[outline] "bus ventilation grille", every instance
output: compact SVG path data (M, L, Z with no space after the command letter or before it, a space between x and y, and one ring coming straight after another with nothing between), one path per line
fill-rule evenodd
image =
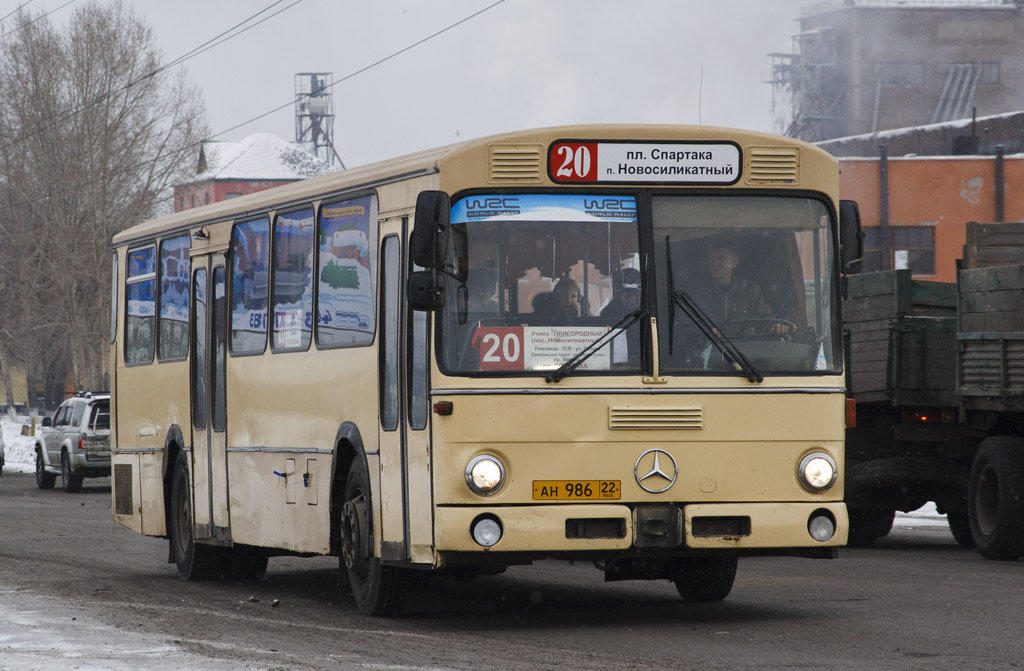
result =
M614 430L698 430L703 429L703 411L701 407L685 408L651 408L609 407L609 429Z
M131 464L115 464L113 468L115 499L115 513L119 515L133 515L133 491L132 493L133 469Z
M542 145L506 144L492 144L488 148L489 182L503 184L540 183L543 176Z
M799 183L799 177L800 157L798 148L768 147L754 147L747 148L746 171L746 184L783 184L794 185Z

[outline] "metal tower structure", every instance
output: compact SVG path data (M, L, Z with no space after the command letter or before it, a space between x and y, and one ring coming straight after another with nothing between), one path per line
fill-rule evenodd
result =
M334 109L332 92L333 80L332 73L297 73L295 77L295 142L310 144L311 153L330 165L335 165L335 158L342 168L346 167L334 147L333 138Z

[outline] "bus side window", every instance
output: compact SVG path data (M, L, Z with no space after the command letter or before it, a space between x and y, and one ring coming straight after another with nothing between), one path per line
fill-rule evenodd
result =
M155 338L154 328L156 307L156 246L151 244L144 247L129 250L125 298L126 304L125 342L124 357L127 364L147 364L153 361Z
M235 226L232 238L232 269L231 274L232 288L231 293L230 350L233 355L263 353L267 338L267 313L269 282L269 252L270 244L269 219L265 218L240 223Z
M163 240L160 246L160 311L158 323L158 357L160 361L173 360L184 360L188 351L189 302L190 292L190 236L186 234Z

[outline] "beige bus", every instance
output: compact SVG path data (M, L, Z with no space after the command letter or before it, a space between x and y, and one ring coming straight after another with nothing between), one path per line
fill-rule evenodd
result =
M169 538L171 560L184 580L261 575L274 554L336 555L360 611L377 615L397 612L414 572L493 572L546 557L592 561L608 580L665 579L689 602L725 599L743 555L833 558L848 535L843 492L844 389L839 318L840 239L837 162L822 150L783 137L708 127L603 125L548 128L494 136L348 170L167 216L124 231L114 237L112 428L113 511L116 521L141 534Z

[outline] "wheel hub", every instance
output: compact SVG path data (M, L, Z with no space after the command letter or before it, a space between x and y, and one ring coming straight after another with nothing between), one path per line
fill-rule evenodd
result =
M363 558L362 548L364 544L362 535L364 527L365 511L365 504L354 500L345 503L342 510L341 528L342 554L346 567L351 569L356 567Z

